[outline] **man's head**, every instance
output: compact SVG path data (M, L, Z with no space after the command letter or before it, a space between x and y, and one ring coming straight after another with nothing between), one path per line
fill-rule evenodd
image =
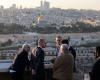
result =
M100 57L100 46L97 46L96 49L95 56L96 58Z
M56 38L56 45L59 46L61 45L62 38L59 34Z
M61 44L65 44L69 45L69 43L68 39L63 39L61 42Z
M42 47L40 48L45 48L46 47L46 43L44 39L42 38L41 37L38 41L38 46Z
M68 50L68 45L66 44L62 44L60 48L60 52L63 54L64 54L68 53L69 49Z

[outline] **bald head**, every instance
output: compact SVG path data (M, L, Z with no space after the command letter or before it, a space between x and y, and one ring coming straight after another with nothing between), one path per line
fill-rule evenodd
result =
M60 52L63 53L68 53L69 49L67 44L62 44L60 48Z
M42 47L40 48L45 48L46 46L46 44L45 39L41 38L38 40L38 46Z

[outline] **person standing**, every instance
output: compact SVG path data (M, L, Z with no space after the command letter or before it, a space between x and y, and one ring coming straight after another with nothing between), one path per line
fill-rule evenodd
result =
M94 64L91 72L90 73L90 80L100 80L100 46L99 46L97 47L96 48L96 53L94 54L97 60L96 60L95 64Z
M73 74L74 63L74 59L72 55L72 53L71 55L68 49L68 45L64 44L62 44L60 48L61 55L57 57L54 63L53 70L53 76L54 80L72 80Z
M59 56L60 54L59 50L61 45L62 38L59 34L56 38L56 55Z
M26 67L29 66L30 62L28 58L28 57L30 50L30 45L28 44L23 44L21 52L19 54L18 53L14 59L13 63L10 68L10 73L13 80L24 80L23 75Z
M60 54L60 49L62 38L59 34L56 38L56 57L60 56L61 52ZM56 58L52 58L50 61L52 62L50 63L54 63L54 62Z
M32 66L32 70L33 80L45 80L45 75L44 62L44 57L45 53L43 49L44 48L46 47L46 43L44 39L42 39L42 38L38 40L38 47L37 47L34 49L32 54L33 54Z
M75 49L71 46L70 47L68 39L63 39L61 42L61 44L67 44L70 52L73 56L74 58L74 72L76 72L76 67L75 63L76 57L76 53Z

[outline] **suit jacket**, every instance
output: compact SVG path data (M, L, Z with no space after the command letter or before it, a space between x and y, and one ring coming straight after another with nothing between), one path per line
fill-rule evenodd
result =
M70 46L69 50L72 55L73 55L74 59L74 73L76 70L75 60L76 58L76 53L75 49L71 46Z
M74 48L71 46L70 46L69 50L72 55L73 55L75 61L76 56L76 52Z
M43 48L37 47L35 54L36 52L36 57L35 55L32 59L31 57L32 66L33 70L34 68L35 70L41 72L39 71L44 70L44 56L45 54L43 50L41 49Z
M63 54L60 54L62 55L58 56L54 63L53 72L53 78L54 78L58 80L72 80L73 74L74 60L73 56L71 55L73 54L67 53Z
M100 80L100 58L99 58L94 65L91 72L90 73L90 80Z
M34 58L31 59L32 70L33 68L36 72L36 76L35 74L36 80L45 80L45 75L44 62L44 56L45 54L42 48L38 47L37 46L35 54L37 55L32 57Z

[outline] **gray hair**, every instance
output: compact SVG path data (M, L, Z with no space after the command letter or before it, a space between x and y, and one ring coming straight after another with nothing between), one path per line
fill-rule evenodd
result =
M26 46L27 46L31 47L29 46L31 45L26 43L22 45L22 50L24 50Z
M68 52L69 50L69 46L66 44L62 44L61 47L65 50L63 51Z
M64 48L68 49L69 48L68 44L62 44L61 46Z

